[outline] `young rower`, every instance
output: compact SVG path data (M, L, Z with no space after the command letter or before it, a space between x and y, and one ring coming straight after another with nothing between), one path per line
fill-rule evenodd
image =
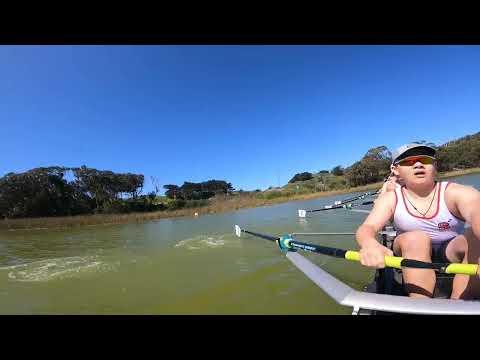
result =
M375 268L384 268L384 255L393 255L429 262L480 263L480 192L472 187L445 181L435 182L436 170L435 148L418 144L407 144L397 149L392 156L392 173L403 180L403 186L393 186L378 197L370 214L356 232L356 238L360 248L360 260L363 265ZM432 297L435 286L436 278L433 270L423 269L403 268L405 288L411 297ZM479 276L455 275L451 296L452 299L470 299L480 297L480 280ZM391 218L398 234L394 242L393 251L383 246L376 240L375 236ZM470 224L471 228L464 228L465 222Z

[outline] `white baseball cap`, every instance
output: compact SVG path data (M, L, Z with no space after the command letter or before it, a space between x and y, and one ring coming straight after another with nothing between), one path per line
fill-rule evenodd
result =
M400 160L410 156L420 155L424 155L432 157L435 157L436 151L434 148L426 145L413 143L409 143L401 146L395 150L392 154L392 164L396 164Z

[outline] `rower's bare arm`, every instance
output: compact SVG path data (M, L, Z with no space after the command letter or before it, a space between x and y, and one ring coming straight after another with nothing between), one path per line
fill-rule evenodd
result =
M447 188L449 200L453 200L454 207L456 208L463 219L472 226L472 229L477 238L480 236L480 192L472 187L453 183Z
M394 192L386 192L378 197L372 210L366 220L358 229L356 233L356 239L360 246L360 252L359 250L361 264L367 266L375 268L381 268L385 267L384 257L393 255L392 251L378 242L375 237L377 233L388 221L391 218L396 201Z
M379 192L379 196L383 195L387 190L388 185L388 181L386 181L382 186L382 187Z
M385 192L376 199L372 210L362 225L358 229L356 233L357 241L361 248L365 242L369 242L375 239L376 234L381 230L393 215L396 199L395 192Z

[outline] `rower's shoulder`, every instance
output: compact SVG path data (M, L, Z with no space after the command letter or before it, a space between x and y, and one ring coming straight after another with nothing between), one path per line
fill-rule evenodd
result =
M473 186L456 183L452 182L448 182L447 186L445 190L445 196L448 200L448 198L464 197L472 196L472 195L476 196L480 195L479 191L475 188Z
M447 183L445 192L446 191L448 193L455 193L459 192L461 193L474 191L479 192L474 187L469 185L465 185L453 182L445 182Z
M396 204L397 200L397 196L395 191L387 191L380 194L375 201L375 205L393 206Z
M388 191L379 195L375 201L373 208L369 215L365 221L366 223L372 224L380 229L384 226L388 219L393 216L396 204L396 196L394 191Z

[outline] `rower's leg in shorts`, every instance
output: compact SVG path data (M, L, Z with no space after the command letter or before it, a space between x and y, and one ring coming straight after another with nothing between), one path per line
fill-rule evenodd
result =
M475 264L479 264L480 254L480 240L475 237L471 229L472 228L467 228L464 234L458 236L449 243L446 249L446 256L449 261ZM480 280L478 276L459 275L455 275L453 282L451 298L454 299L472 299L480 298Z
M427 234L421 231L412 231L401 234L395 239L393 249L395 254L410 259L418 260L426 262L431 262L431 239ZM433 297L433 294L436 281L436 277L433 270L425 269L403 268L402 270L406 292L408 293L410 297Z

